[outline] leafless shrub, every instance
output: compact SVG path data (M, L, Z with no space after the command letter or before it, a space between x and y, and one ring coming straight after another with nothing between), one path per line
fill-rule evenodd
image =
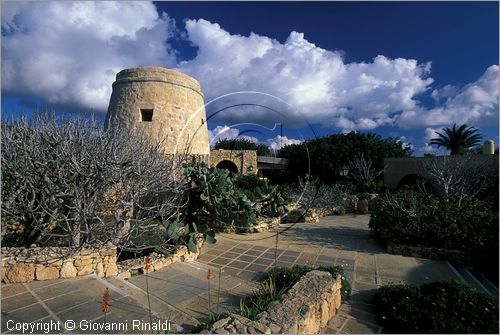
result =
M2 178L2 239L6 236L13 239L12 244L27 245L33 243L51 245L67 245L76 249L86 244L96 245L109 242L121 245L132 244L135 237L158 227L152 220L166 220L178 216L185 203L184 191L187 186L182 172L185 156L166 156L162 150L163 140L152 142L148 136L139 132L133 133L116 129L105 131L95 122L86 120L59 121L53 116L36 116L29 121L25 119L2 124L1 142ZM17 233L13 234L11 227L16 227Z
M482 156L464 155L462 156L445 156L435 157L427 160L424 164L426 178L434 187L441 196L448 200L452 198L457 200L459 205L466 197L473 197L483 190L486 185L486 180L484 177L483 172L486 167L485 161L480 159ZM425 184L424 187L420 187L421 190L426 190Z
M355 155L353 159L349 163L349 170L350 168L349 174L355 181L360 182L367 182L375 180L379 176L383 173L383 168L382 170L378 170L373 167L373 162L370 158L366 158L362 152L360 155Z
M296 203L303 208L318 208L343 207L345 203L345 198L351 194L353 190L351 186L347 184L333 184L331 185L321 184L319 180L308 178L304 180L299 178L298 187L293 191L286 195L292 203Z

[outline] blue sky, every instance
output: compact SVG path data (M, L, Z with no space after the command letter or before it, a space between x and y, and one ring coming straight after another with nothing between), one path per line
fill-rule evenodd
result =
M68 111L105 113L116 72L127 67L153 65L175 68L200 80L207 102L222 95L226 96L207 106L208 115L227 108L210 119L208 124L213 136L232 138L241 134L275 147L282 143L295 143L304 139L353 130L395 137L412 145L416 156L434 150L427 144L436 131L455 122L477 126L484 136L498 141L498 27L498 2L276 2L272 3L232 2L126 2L16 3L2 2L2 114L15 116L48 104L60 113ZM269 108L251 106L226 108L238 104L264 105ZM285 138L280 139L277 123L282 123ZM255 91L260 93L236 93L243 91Z

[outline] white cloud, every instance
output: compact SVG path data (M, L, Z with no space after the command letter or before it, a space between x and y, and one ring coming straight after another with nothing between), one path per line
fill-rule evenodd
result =
M273 39L252 33L248 36L232 35L216 24L202 19L186 21L186 27L190 41L200 49L195 59L181 63L179 68L200 80L206 96L212 97L240 90L257 90L282 98L293 107L288 122L297 122L303 114L309 122L352 129L373 129L383 124L390 124L394 120L388 115L394 112L413 108L417 106L414 96L427 90L433 80L427 77L430 72L430 63L420 64L410 59L390 59L380 55L369 63L345 63L340 52L330 51L321 48L306 40L303 33L291 32L284 44ZM258 114L259 119L254 119L256 114L248 113L247 117L253 122L264 122L266 115Z
M2 2L2 93L38 96L53 104L65 104L85 109L106 110L116 72L122 69L135 66L153 65L176 68L193 76L200 81L207 100L224 94L241 90L255 90L281 98L293 108L286 108L286 119L277 120L276 115L262 108L242 108L221 113L222 121L227 124L234 120L267 124L282 122L288 127L317 123L327 127L340 127L343 131L356 130L371 130L381 126L398 126L404 128L435 127L457 123L470 123L476 126L489 122L498 122L498 65L493 65L476 81L460 88L449 85L432 89L431 63L420 63L416 60L400 58L393 59L380 55L369 62L347 63L340 52L322 49L306 39L303 33L292 31L284 44L272 38L255 34L244 36L232 34L219 25L202 19L185 21L186 37L198 50L196 57L180 63L176 62L176 52L168 43L172 36L178 36L171 19L165 14L159 15L154 4L147 2L66 2L28 3ZM427 110L419 104L418 95L427 92L436 100L438 106ZM247 97L241 95L230 102L246 102Z
M425 154L426 153L428 153L435 154L437 150L436 149L436 148L432 146L427 143L424 143L424 145L418 148L418 152L419 151Z
M267 140L268 146L273 150L278 150L288 145L295 144L299 144L303 142L303 141L295 139L290 139L285 136L281 137L282 136L278 135L274 138L271 138Z
M398 138L396 142L400 143L403 148L408 148L412 150L414 149L414 146L410 143L408 142L406 137L404 136L402 136Z
M165 43L172 33L172 21L165 15L159 16L154 4L146 2L84 2L32 2L26 3L2 2L2 90L6 92L32 95L45 99L52 104L67 104L80 108L106 111L115 74L122 69L135 66L156 65L170 67L176 66L175 56Z
M426 128L424 131L424 139L426 142L430 142L430 140L437 137L436 131L437 132L441 130L442 129L434 128Z
M448 152L445 148L434 146L430 144L431 139L436 138L437 136L436 132L441 131L441 128L433 128L427 127L424 131L423 145L416 148L415 152L416 150L417 156L420 152L420 154L425 154L444 155Z
M222 126L218 126L212 130L208 130L209 136L209 140L212 147L220 140L245 139L254 143L259 143L257 138L245 135L240 135L238 128L232 128L226 125Z
M451 85L445 85L444 87L440 89L436 89L432 91L431 95L434 99L436 103L440 103L443 99L446 100L452 97L453 97L459 93L459 88L455 86Z
M441 106L428 110L420 108L404 111L397 120L397 124L403 127L409 128L441 126L448 125L455 123L460 124L486 125L490 123L498 124L499 90L499 65L491 65L478 80L467 85L457 91L453 89L456 93L448 96L446 102Z

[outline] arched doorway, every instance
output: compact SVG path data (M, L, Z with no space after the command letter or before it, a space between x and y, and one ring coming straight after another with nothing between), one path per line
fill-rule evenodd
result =
M238 174L238 169L235 163L231 161L227 160L223 160L216 165L216 168L223 169L225 169L236 174L237 172Z
M404 177L399 181L397 189L400 189L404 186L416 187L428 194L436 194L432 184L427 180L421 176L420 176L416 174L409 174Z

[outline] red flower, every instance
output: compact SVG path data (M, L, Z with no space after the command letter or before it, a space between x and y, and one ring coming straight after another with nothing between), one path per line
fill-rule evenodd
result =
M102 306L102 312L104 313L108 313L110 308L109 301L110 297L109 290L110 289L106 288L104 294L103 293Z

